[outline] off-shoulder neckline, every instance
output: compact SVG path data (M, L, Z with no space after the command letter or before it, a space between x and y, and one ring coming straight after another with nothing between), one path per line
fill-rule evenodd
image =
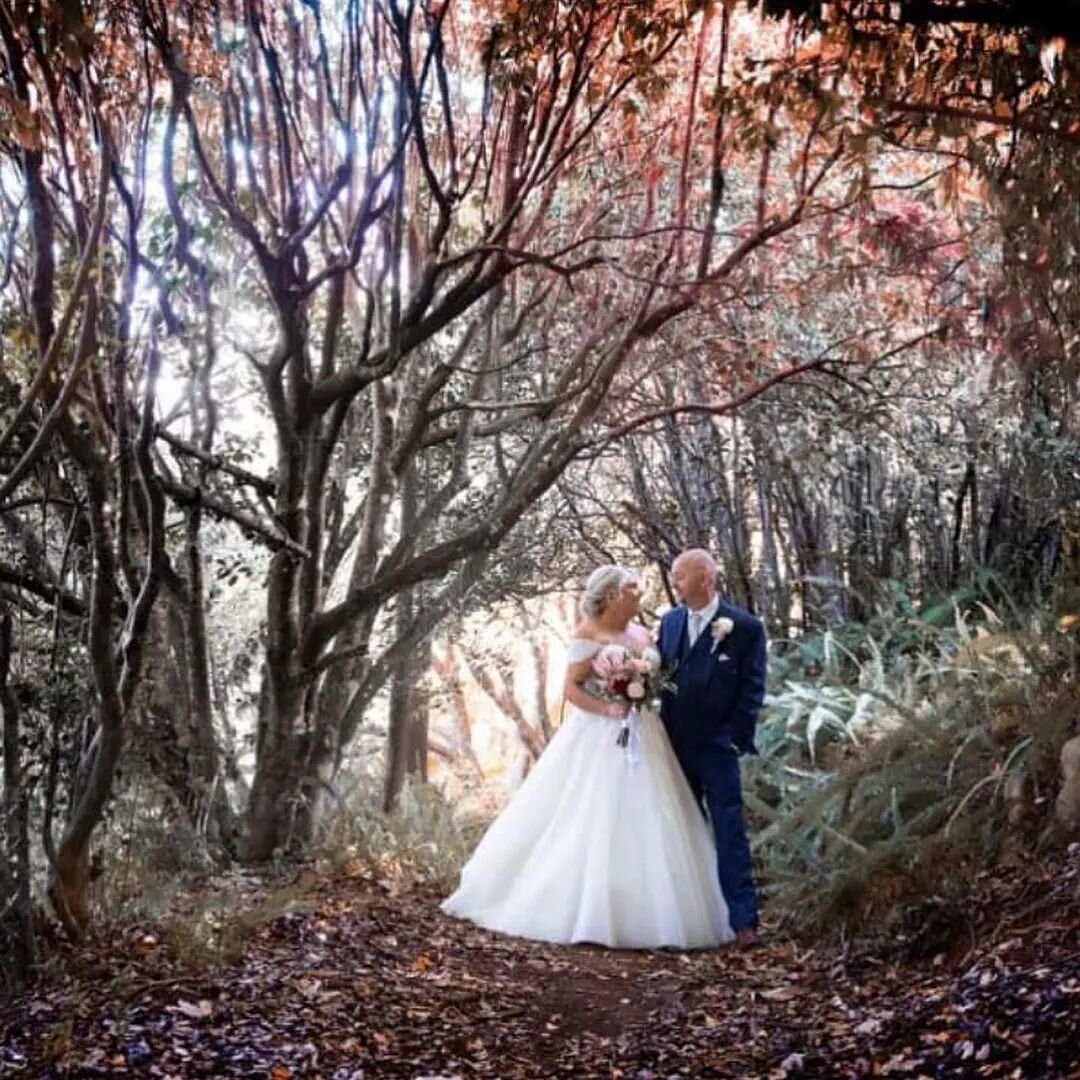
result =
M615 639L608 641L593 638L574 635L567 640L570 645L581 644L595 645L601 647L609 645L623 645L628 643Z

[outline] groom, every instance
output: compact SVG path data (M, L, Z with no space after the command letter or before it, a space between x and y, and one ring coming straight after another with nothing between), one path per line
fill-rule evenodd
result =
M672 581L681 605L668 612L660 622L659 647L665 669L674 669L675 691L664 695L661 715L676 754L696 798L708 810L718 854L719 878L739 944L752 944L757 936L758 902L743 815L739 754L757 753L753 736L757 715L763 703L766 671L766 643L762 622L746 612L719 599L716 592L717 565L708 552L696 548L680 554L672 566Z

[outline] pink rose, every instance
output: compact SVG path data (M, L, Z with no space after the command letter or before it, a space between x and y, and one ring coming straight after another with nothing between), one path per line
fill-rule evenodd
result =
M597 653L592 662L592 670L602 679L608 679L616 673L622 670L626 663L627 656L626 651L622 646L610 644L605 646Z

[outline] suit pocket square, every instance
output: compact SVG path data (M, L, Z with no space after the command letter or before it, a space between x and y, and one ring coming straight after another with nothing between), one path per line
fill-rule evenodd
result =
M727 654L722 652L717 654L716 659L716 663L721 664L727 662L732 658Z

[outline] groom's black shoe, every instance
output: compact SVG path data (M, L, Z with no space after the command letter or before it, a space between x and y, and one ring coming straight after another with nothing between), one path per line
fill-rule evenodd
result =
M740 948L751 948L760 944L760 937L758 931L755 927L743 927L736 932L735 941L735 945Z

